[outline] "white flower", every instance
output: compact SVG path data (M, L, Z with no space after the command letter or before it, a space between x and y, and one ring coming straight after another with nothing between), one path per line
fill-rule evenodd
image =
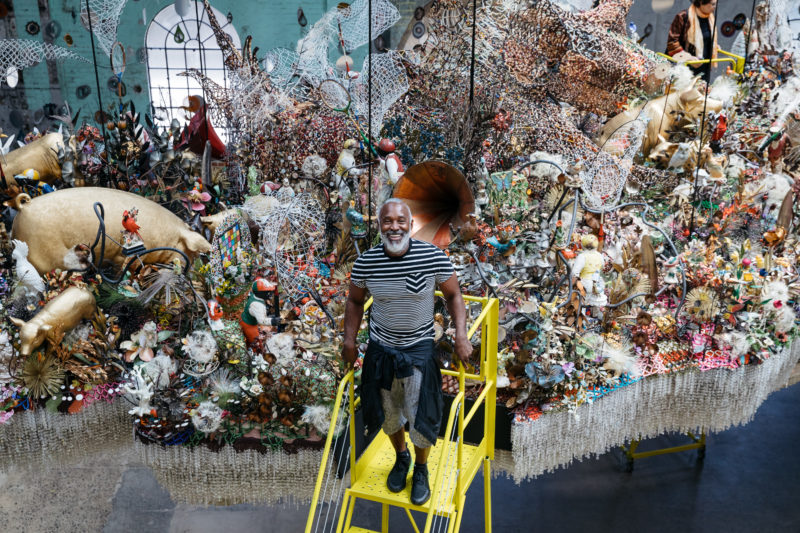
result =
M161 390L168 386L170 382L170 375L174 373L177 369L177 363L161 351L159 351L156 357L143 365L143 373L153 382L156 389Z
M223 410L210 401L205 401L200 404L191 417L192 423L197 430L207 434L215 432L221 425L223 414Z
M263 388L261 384L259 383L254 383L250 388L250 392L255 395L259 395L263 392Z
M266 370L268 365L268 364L264 358L260 355L256 355L252 360L252 364L255 368L257 370Z

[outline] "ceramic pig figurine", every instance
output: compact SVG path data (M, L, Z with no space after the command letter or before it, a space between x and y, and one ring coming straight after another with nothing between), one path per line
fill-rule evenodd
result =
M146 248L171 247L183 251L192 260L200 253L211 251L211 245L205 238L193 231L177 216L155 202L131 193L106 188L82 187L61 190L31 199L25 195L19 195L16 202L19 212L13 222L12 233L13 237L27 243L29 247L28 259L41 275L57 268L67 268L70 260L75 254L76 245L91 245L95 240L100 222L93 209L94 202L101 202L105 211L105 225L106 233L104 259L120 266L126 261L121 247L110 239L119 241L122 228L123 212L134 207L138 209L139 233ZM169 264L178 255L168 250L141 255L141 259L146 263L160 263ZM100 254L99 242L94 253Z
M51 338L57 333L67 332L79 324L82 319L89 319L94 315L96 307L95 297L89 289L74 287L68 288L47 303L41 311L27 322L11 317L11 322L19 328L20 340L20 355L28 356L43 343L46 338Z

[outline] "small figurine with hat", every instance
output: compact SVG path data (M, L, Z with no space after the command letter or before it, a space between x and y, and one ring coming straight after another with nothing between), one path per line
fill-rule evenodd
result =
M259 326L276 326L280 324L280 317L276 316L278 311L277 307L277 285L264 278L258 278L252 283L251 291L240 317L240 325L244 334L248 344L252 343L258 338L259 332ZM273 300L273 304L267 303L271 299ZM272 316L269 315L271 310Z

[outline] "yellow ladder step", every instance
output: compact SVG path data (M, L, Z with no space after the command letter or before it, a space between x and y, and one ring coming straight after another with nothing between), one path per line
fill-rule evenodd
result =
M376 531L363 528L354 526L351 526L347 531L347 533L381 533L378 531Z
M413 468L409 471L406 488L398 493L391 492L386 485L386 479L394 464L396 457L395 451L385 433L380 432L357 462L357 482L348 490L349 496L428 513L433 497L421 506L414 505L410 502ZM445 468L442 487L444 495L437 498L436 507L439 513L447 515L453 513L454 507L452 495L456 489L456 443L450 443L450 454L442 458L440 454L445 442L440 438L429 454L428 466L429 472L429 483L434 484L439 468ZM464 444L463 451L463 464L468 467L460 474L463 486L468 486L474 474L469 466L474 465L480 466L483 456L479 447Z

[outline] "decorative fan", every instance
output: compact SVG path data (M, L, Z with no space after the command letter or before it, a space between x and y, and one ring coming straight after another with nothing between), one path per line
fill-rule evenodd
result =
M430 161L411 166L395 186L393 196L404 200L410 207L414 223L414 238L430 242L442 248L446 247L451 241L451 224L454 230L461 227L476 207L470 187L463 174L456 168L446 163L438 161Z

